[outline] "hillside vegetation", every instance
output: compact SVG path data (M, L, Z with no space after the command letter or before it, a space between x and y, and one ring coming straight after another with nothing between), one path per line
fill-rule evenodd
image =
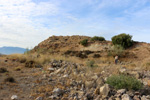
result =
M105 38L96 36L95 37L79 36L52 36L40 43L30 51L29 51L24 54L4 55L0 56L0 99L3 100L41 100L150 100L150 50L150 44L146 43L137 42L133 41L131 36L127 34L123 34L112 37L112 41L106 41ZM114 58L117 54L119 56L119 60L117 64L114 63ZM81 44L83 40L87 40L85 45Z

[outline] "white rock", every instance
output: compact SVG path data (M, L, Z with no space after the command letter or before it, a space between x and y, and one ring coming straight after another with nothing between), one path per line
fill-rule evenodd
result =
M110 90L109 86L110 85L106 84L100 88L100 94L101 94L105 97L107 97Z
M124 68L122 68L119 70L121 73L126 72L126 68L122 67Z
M66 75L62 76L65 78L68 78L69 77L67 73Z
M122 94L122 100L132 100L130 96L128 94L124 94L123 96Z
M126 91L126 89L121 89L117 91L117 93L122 94L124 94Z
M59 95L63 94L63 90L59 89L60 88L56 88L53 90L53 94L56 96L60 96Z
M56 69L49 67L51 68L46 69L49 71L54 71Z
M38 97L34 100L43 100L43 97Z
M16 95L12 95L11 99L13 100L17 100L18 98L18 96Z

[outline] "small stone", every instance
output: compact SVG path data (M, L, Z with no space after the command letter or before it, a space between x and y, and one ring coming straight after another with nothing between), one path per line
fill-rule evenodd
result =
M18 98L18 96L16 95L12 95L11 99L13 100L17 100Z
M53 68L48 68L47 70L52 72L56 69Z
M69 77L67 73L66 75L62 76L65 78L68 78Z
M85 87L90 89L91 88L93 87L93 81L86 81L85 83Z
M125 69L124 67L119 70L121 73L127 72L126 71L126 67Z
M38 97L34 100L43 100L43 97Z
M126 89L121 89L117 91L117 93L122 94L124 94L126 91Z
M56 88L53 90L53 94L56 96L59 96L63 94L64 91L58 88Z

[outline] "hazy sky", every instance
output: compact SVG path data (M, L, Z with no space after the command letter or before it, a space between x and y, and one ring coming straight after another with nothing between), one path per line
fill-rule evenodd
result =
M150 42L150 0L0 0L0 46L17 46L27 48L33 47L42 41L53 35L75 35L98 36L102 36L106 38L106 40L111 40L112 36L122 33L126 33L133 36L133 40L137 41Z

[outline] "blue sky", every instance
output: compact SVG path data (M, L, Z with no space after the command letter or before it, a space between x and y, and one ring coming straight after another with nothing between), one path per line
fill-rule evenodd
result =
M102 36L106 38L106 40L111 40L112 36L122 33L126 33L133 36L133 40L143 42L150 42L150 0L0 0L0 46L15 46L27 48L30 48L35 46L42 41L53 35L75 35L98 36Z

